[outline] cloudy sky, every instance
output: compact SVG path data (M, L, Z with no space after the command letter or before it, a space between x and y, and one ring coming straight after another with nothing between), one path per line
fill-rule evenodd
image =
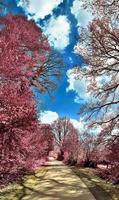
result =
M5 14L8 13L18 14L25 15L29 19L33 18L37 25L41 27L44 33L48 38L50 45L56 50L60 53L64 61L65 66L65 70L56 90L52 95L52 96L56 98L52 98L48 95L42 95L36 90L34 90L38 107L38 114L42 109L41 117L42 121L51 123L55 119L59 116L61 117L66 116L71 118L75 124L75 126L78 126L77 121L79 118L78 114L81 104L85 102L89 98L86 92L86 86L85 88L86 81L75 80L73 74L71 73L74 66L80 65L83 63L83 59L78 55L74 52L74 48L78 41L80 33L80 26L86 27L89 22L92 18L91 14L86 11L82 9L80 0L29 0L29 7L24 0L5 0L9 4L8 9L5 10Z

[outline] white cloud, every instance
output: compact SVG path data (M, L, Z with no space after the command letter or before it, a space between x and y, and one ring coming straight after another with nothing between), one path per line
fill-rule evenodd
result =
M89 122L90 121L86 121L85 117L81 117L79 121L75 120L76 119L71 119L71 121L74 126L79 132L79 134L82 134L88 131L89 134L92 134L96 136L97 135L101 132L102 129L101 126L96 126L92 128L88 128Z
M50 124L58 118L59 116L56 112L50 111L42 111L40 114L39 119L42 123L46 123Z
M96 126L92 128L88 129L90 128L88 128L89 122L86 121L84 117L81 117L79 121L74 119L70 119L70 120L75 128L78 130L79 134L82 134L86 132L87 130L88 132L89 133L94 135L98 135L101 131L102 130L100 126Z
M65 15L61 15L55 18L53 15L51 18L48 22L46 22L44 27L43 28L45 35L49 36L48 37L49 43L50 41L51 46L54 46L54 48L62 50L66 47L68 46L69 42L70 25L70 24L66 16Z
M70 23L65 15L61 15L57 17L53 16L53 9L57 8L58 5L64 1L62 0L51 0L53 1L47 0L29 0L29 5L26 4L24 0L20 0L20 1L18 4L18 6L20 6L24 8L28 17L28 19L33 19L37 22L39 19L43 19L48 15L52 15L50 19L47 21L45 23L42 27L43 31L44 31L45 35L47 35L50 45L57 49L62 50L66 47L68 46L69 42L70 24Z
M60 117L59 116L57 112L54 112L49 110L47 111L42 111L40 114L39 121L42 123L51 124L56 120ZM88 123L87 123L83 117L81 117L79 121L75 119L71 118L70 120L74 127L74 128L78 130L79 134L81 133L81 134L85 132L85 130L87 130ZM93 135L97 135L101 130L101 127L95 127L87 131L89 132L95 134Z
M39 121L42 123L52 124L53 122L59 118L59 116L57 112L54 112L49 110L47 111L43 111L41 112L39 117ZM79 132L82 131L83 131L84 127L83 122L82 124L82 120L78 121L79 120L73 119L71 118L70 120L73 125Z
M24 8L25 9L27 14L35 15L33 17L36 22L39 19L44 19L45 17L46 16L50 14L52 14L54 8L55 9L61 2L62 4L63 0L29 0L29 5L26 4L24 0L20 0L20 3L19 1L18 6L20 6Z
M70 120L73 125L75 129L77 129L79 133L83 131L84 127L84 126L81 120L79 121L71 118Z
M88 101L90 97L89 93L87 91L87 80L83 79L85 78L81 79L80 80L80 76L79 79L76 79L74 73L73 74L73 69L69 69L67 72L68 81L69 85L66 89L66 92L74 91L76 94L75 100L73 100L77 103L81 103L79 102L83 99L84 101Z
M88 11L82 7L82 3L83 4L80 0L74 0L73 5L71 8L71 12L75 17L78 23L77 26L79 27L79 31L80 33L80 29L81 25L82 27L86 27L89 23L91 20L92 22L93 17L91 13L91 12Z

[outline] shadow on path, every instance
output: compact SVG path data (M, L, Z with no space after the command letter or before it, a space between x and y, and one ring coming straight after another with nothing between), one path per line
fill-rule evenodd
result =
M8 198L4 199L4 198L0 200L95 200L94 196L91 193L88 189L86 185L82 182L80 178L74 174L70 168L66 166L60 161L50 161L45 168L45 172L43 176L39 176L39 174L37 173L28 177L23 179L20 183L21 190L19 190L19 191L14 198L9 198L10 196L8 192Z
M96 182L93 181L88 174L83 173L79 168L78 172L75 168L76 167L72 167L73 171L80 177L87 186L96 199L97 200L112 200L111 196L101 187L98 185L98 181L96 179Z

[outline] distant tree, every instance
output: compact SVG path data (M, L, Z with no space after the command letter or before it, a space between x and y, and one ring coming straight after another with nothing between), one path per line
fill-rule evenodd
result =
M67 164L74 165L77 163L79 151L79 138L77 130L72 126L70 126L69 129L70 130L66 136L65 137L61 145L61 149L63 153L64 151L63 156L64 154L64 160Z
M45 144L45 150L46 156L48 156L50 151L52 151L54 147L54 135L53 134L51 125L47 124L40 124L39 127L41 131L43 140L42 141L40 145L42 144ZM44 145L43 146L43 155L44 153Z
M72 164L77 161L78 151L78 143L79 145L78 137L78 133L76 129L74 127L72 123L69 118L63 117L65 118L59 118L53 122L52 127L56 144L57 147L57 144L60 150L61 155L58 155L62 158L60 159L63 159L68 163Z
M55 139L57 145L60 146L65 137L70 131L70 127L71 127L73 126L70 121L71 120L65 117L61 118L59 118L53 122L52 127Z

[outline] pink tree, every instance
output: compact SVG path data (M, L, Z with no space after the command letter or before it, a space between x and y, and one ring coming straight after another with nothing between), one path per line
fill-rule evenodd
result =
M74 165L77 163L79 151L79 139L77 131L73 126L70 126L69 128L70 132L65 136L61 145L61 149L64 153L64 160L67 164Z
M49 141L52 147L52 140L51 131L50 127L45 126L44 128L39 126L36 114L36 107L32 91L31 86L36 86L41 92L49 90L54 88L54 83L50 80L50 76L56 76L56 77L60 74L59 65L60 62L49 46L47 39L43 34L41 30L37 27L33 21L29 21L24 17L20 16L16 16L8 15L10 16L2 17L0 19L1 28L0 33L0 129L0 142L1 168L0 168L3 179L10 179L12 173L24 168L28 170L29 169L34 167L31 163L35 164L35 160L46 158L50 149ZM47 129L47 134L42 130ZM51 59L54 58L54 61Z
M104 145L108 155L108 159L112 164L112 159L114 158L113 166L115 165L115 170L118 172L117 162L119 164L118 156L115 162L115 157L116 156L112 157L112 152L115 156L117 145L114 144L119 142L119 130L118 132L119 126L119 80L119 44L118 35L119 37L118 20L119 18L117 9L119 5L119 1L106 1L96 0L90 1L84 0L84 8L89 10L93 13L95 18L93 20L86 29L82 29L80 41L77 46L77 52L84 57L86 67L79 68L77 71L79 77L85 79L87 82L87 91L90 95L92 97L90 101L81 109L81 113L86 114L86 118L91 124L90 128L94 126L101 126L102 130L99 136L105 141Z
M75 164L77 162L78 152L78 147L79 143L78 136L78 132L74 127L72 123L69 118L63 117L65 118L58 118L57 121L56 119L52 125L53 133L54 135L55 145L58 146L58 147L60 151L59 158L57 159L64 159L64 161L71 164Z

